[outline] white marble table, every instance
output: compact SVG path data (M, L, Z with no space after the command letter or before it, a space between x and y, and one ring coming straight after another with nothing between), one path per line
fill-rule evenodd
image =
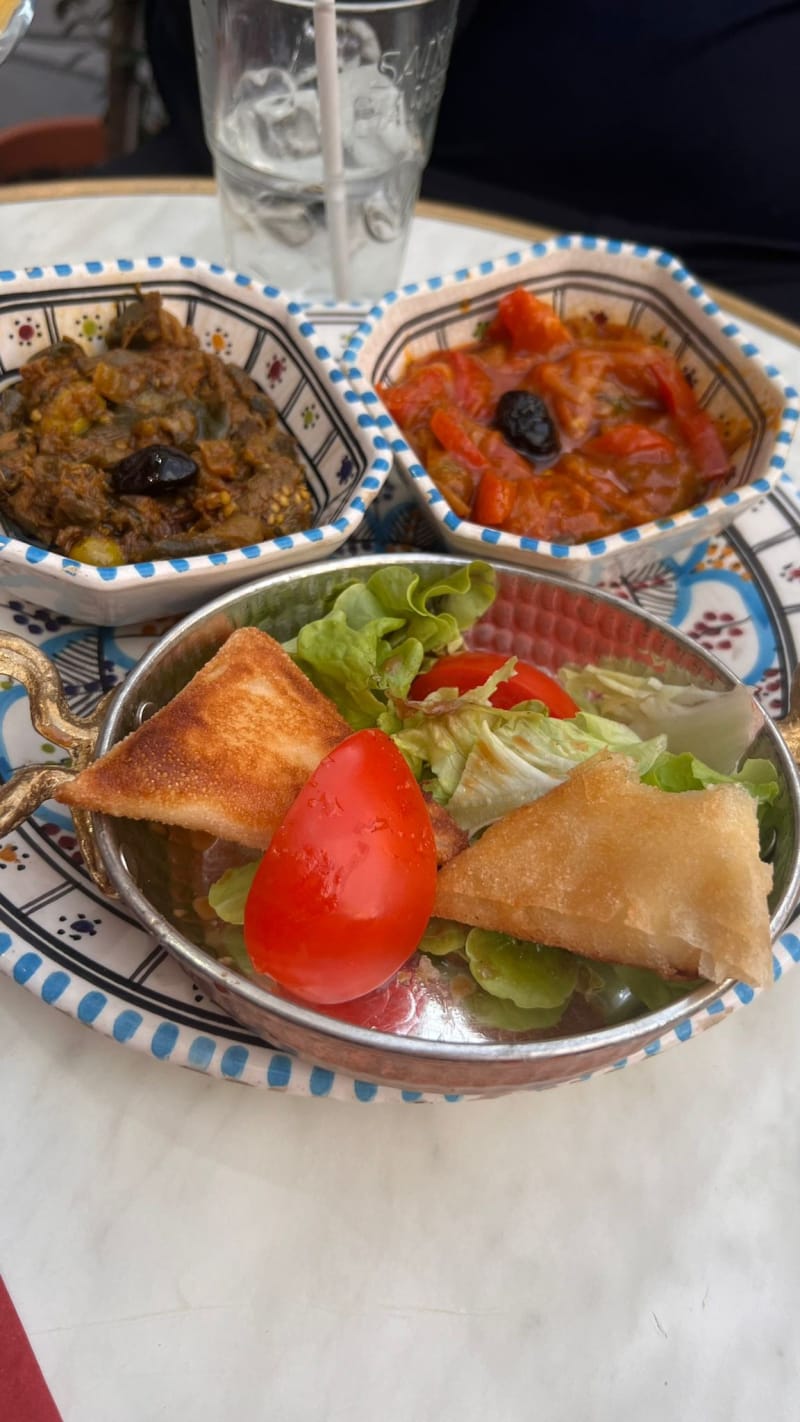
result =
M800 1161L799 971L722 1026L637 1068L548 1093L454 1106L376 1106L280 1097L163 1065L85 1030L7 980L0 981L0 1202L0 1267L65 1422L153 1422L160 1418L286 1422L529 1422L658 1422L797 1417L800 1394L794 1315L799 1296L800 1226L796 1206ZM0 206L0 266L181 249L219 260L222 243L211 198L141 197ZM429 272L431 247L446 244L455 264L508 250L513 243L498 233L418 223L408 260L408 278ZM758 342L797 379L800 354L761 334Z

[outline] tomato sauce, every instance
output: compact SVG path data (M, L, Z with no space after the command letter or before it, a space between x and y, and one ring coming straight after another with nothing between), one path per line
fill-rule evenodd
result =
M551 307L521 287L501 298L496 316L477 343L411 360L404 378L378 393L435 483L458 515L508 532L575 545L685 509L724 489L732 471L730 453L714 420L699 406L689 382L671 353L630 328L610 323L601 314L562 321Z

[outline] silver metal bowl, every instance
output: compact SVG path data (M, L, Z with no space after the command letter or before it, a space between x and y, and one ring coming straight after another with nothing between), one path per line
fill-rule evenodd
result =
M315 1010L284 998L265 978L247 978L233 967L225 931L201 912L204 894L224 861L225 846L198 847L197 836L159 826L77 813L76 828L92 875L120 898L145 927L229 1014L277 1047L351 1076L416 1090L491 1095L538 1084L565 1082L628 1057L686 1019L702 1016L733 984L704 986L669 1006L598 1030L577 1020L544 1033L515 1033L479 1020L449 972L425 960L402 971L392 985L355 1006ZM238 626L260 624L284 641L317 614L341 586L390 562L407 562L425 573L462 565L464 559L418 554L401 557L369 556L333 561L268 577L225 596L185 619L153 646L127 679L89 721L76 722L65 709L53 664L20 638L0 638L0 672L21 679L31 692L32 720L44 735L73 751L73 769L30 766L0 790L0 835L52 794L58 781L103 753L177 693ZM603 660L648 668L665 677L723 690L738 684L720 662L670 627L607 594L550 576L497 564L498 592L494 605L470 634L470 645L518 655L548 669ZM774 884L770 903L772 934L778 936L794 907L800 883L800 779L792 757L800 740L795 709L779 730L753 698L751 754L773 761L780 786L781 823L772 850Z

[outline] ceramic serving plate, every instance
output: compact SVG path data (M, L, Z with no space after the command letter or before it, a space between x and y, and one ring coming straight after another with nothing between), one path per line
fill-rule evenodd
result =
M77 620L117 626L179 613L251 578L329 555L357 530L391 468L385 438L347 384L338 365L297 304L284 298L275 288L190 257L153 257L29 268L25 272L0 271L0 388L16 379L21 365L56 341L68 337L93 354L104 348L104 333L121 308L142 291L160 291L167 309L196 332L202 348L245 369L273 401L283 422L297 441L305 463L315 511L312 528L230 551L98 569L22 540L0 519L0 579L18 597Z
M249 980L217 957L227 944L203 907L208 884L219 872L218 850L197 848L196 838L149 825L89 816L95 840L86 847L98 879L106 873L122 904L187 973L195 991L216 1003L254 1039L267 1039L290 1063L295 1056L313 1069L414 1092L481 1095L569 1081L644 1053L669 1033L680 1039L724 1014L732 1001L749 1001L753 990L733 983L701 988L668 1007L598 1031L572 1025L546 1035L512 1031L480 1018L447 973L424 958L404 969L387 988L356 1004L320 1012L283 999L264 980ZM70 745L77 766L102 753L176 693L238 625L260 624L284 641L323 609L331 595L351 578L364 578L388 560L376 555L276 575L229 594L184 620L145 655L107 706L100 705L88 722L72 723L56 693L54 666L21 640L4 645L0 669L32 687L34 724L53 741ZM668 678L723 689L737 680L711 653L645 612L612 596L546 575L500 566L498 597L470 635L472 645L520 655L550 669L602 659L648 667ZM772 931L778 936L791 913L797 889L800 803L797 772L779 731L753 700L751 754L770 757L782 788L783 815L773 854ZM6 824L51 792L58 779L73 772L52 764L27 772L4 791ZM413 555L408 561L422 571L440 571L459 560ZM9 807L17 794L16 816Z
M654 560L672 556L713 535L763 498L781 476L800 410L797 394L774 367L761 360L758 352L676 258L656 249L593 237L561 236L445 277L433 277L386 296L372 308L349 344L343 361L349 377L391 443L398 466L438 526L442 539L452 549L475 556L492 556L590 582L631 573ZM675 354L700 403L721 424L741 432L732 475L723 492L687 510L582 544L553 543L499 531L458 516L432 481L380 400L375 388L399 381L410 358L475 342L494 315L500 297L521 285L551 304L562 318L586 315L630 327Z

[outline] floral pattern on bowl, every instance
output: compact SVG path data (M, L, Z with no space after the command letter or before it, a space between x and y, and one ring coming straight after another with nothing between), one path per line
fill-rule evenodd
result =
M385 436L345 380L340 367L299 307L273 288L190 257L151 257L31 268L24 272L0 271L0 388L17 378L20 366L56 341L68 337L92 354L103 348L105 330L139 289L161 291L166 309L195 330L202 348L245 368L272 399L284 424L297 441L305 461L314 508L314 525L307 530L225 552L100 569L18 539L0 520L0 575L7 592L80 621L117 625L177 614L260 574L327 556L356 531L391 470L391 456Z

